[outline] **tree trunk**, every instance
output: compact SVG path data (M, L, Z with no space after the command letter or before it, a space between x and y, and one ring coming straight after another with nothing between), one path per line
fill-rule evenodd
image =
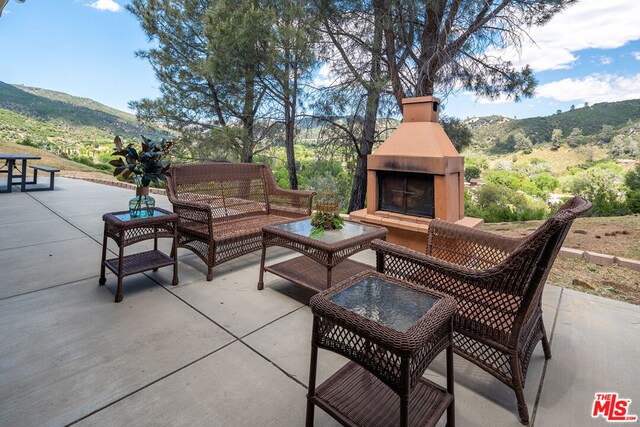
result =
M293 70L294 77L293 88L291 88L289 79L291 72L290 61L290 52L287 48L285 55L284 92L284 103L285 139L286 159L287 163L286 167L288 172L290 187L292 189L298 189L298 183L296 170L294 146L295 136L295 116L296 112L295 105L296 99L295 95L297 90L296 69Z
M247 70L246 69L244 102L241 121L246 132L242 141L242 151L240 154L241 162L246 163L252 163L253 157L253 151L255 143L254 138L254 127L255 117L253 112L255 99L255 80L251 69Z
M288 104L285 108L285 124L286 128L285 139L285 144L287 165L286 166L289 177L290 189L298 189L298 183L296 171L296 167L294 149L295 127L295 121L292 117L294 113Z
M421 37L421 41L418 71L415 90L416 96L433 96L438 71L441 65L439 60L438 54L443 48L442 44L445 39L440 39L439 30L444 17L444 11L443 4L439 2L435 2L426 4L426 20Z
M382 39L383 33L382 29L383 23L383 17L382 8L384 5L384 0L377 0L373 2L374 12L374 31L370 75L371 81L367 90L367 100L362 132L359 142L358 156L352 189L348 212L365 208L367 184L367 157L371 152L374 143L377 118L380 96L380 91L378 81L381 75Z
M349 213L355 210L363 209L365 207L367 183L367 157L358 155L357 162L351 193L351 196L348 211Z

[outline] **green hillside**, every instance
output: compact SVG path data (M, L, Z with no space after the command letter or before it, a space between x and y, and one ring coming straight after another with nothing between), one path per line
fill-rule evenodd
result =
M550 140L553 129L561 129L564 135L568 135L574 128L580 128L585 136L601 133L603 124L619 128L627 124L629 120L635 121L640 120L640 99L624 101L599 103L544 117L529 118L510 122L513 130L522 130L528 135L537 135L542 140Z
M521 120L499 116L477 117L463 121L472 131L472 143L463 153L470 162L476 157L486 158L491 162L507 160L514 162L532 157L540 158L548 162L555 174L561 174L568 169L577 165L608 158L617 159L635 159L640 157L640 100L629 100L582 107L544 117L527 118ZM94 168L109 169L108 163L112 150L112 142L116 133L129 140L138 139L141 134L154 138L169 136L165 131L140 124L133 115L106 106L87 98L75 97L64 93L36 88L12 85L0 82L0 143L21 145L44 149L50 153ZM316 153L321 147L317 140L322 127L316 119L301 119L297 143Z
M65 123L69 125L84 127L91 127L111 135L118 134L128 137L136 137L143 134L153 137L166 135L166 133L138 123L134 115L113 109L86 98L79 98L59 92L21 86L15 86L0 82L0 109L6 110L44 122L52 122Z
M616 102L595 104L548 116L523 119L513 119L500 116L491 116L467 119L463 122L471 128L473 135L473 143L470 149L490 154L506 154L523 151L528 152L537 145L547 146L553 150L557 150L563 145L573 148L584 146L597 146L605 149L612 158L634 158L640 156L640 99Z
M15 86L0 82L0 143L11 144L19 144L43 149L55 155L98 169L111 169L107 164L112 151L112 142L115 135L120 135L126 139L138 139L141 134L152 138L169 137L168 133L160 129L146 126L138 122L135 116L103 105L90 99L76 97L60 92L22 86Z

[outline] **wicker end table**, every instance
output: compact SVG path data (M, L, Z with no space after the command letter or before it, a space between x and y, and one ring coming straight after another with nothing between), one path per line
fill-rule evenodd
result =
M337 283L365 270L375 269L363 263L348 259L351 255L369 248L371 242L375 239L385 239L387 234L387 228L367 225L350 221L345 221L343 228L339 230L325 231L322 236L315 238L308 237L313 229L308 218L281 224L263 227L262 252L259 281L257 286L258 290L264 289L263 278L265 271L271 272L292 282L316 291L320 291L331 287L332 283ZM298 252L303 255L271 266L265 266L266 249L271 246L281 246Z
M173 265L173 285L178 285L177 232L178 215L163 209L155 208L153 217L144 218L131 218L128 211L109 213L103 215L104 231L101 270L99 285L106 284L105 267L117 275L118 281L115 302L123 301L122 279L126 276L150 270L156 271L162 267ZM154 239L154 249L124 256L124 247L149 239ZM158 238L173 238L171 254L168 255L158 250ZM118 258L106 259L108 238L114 239L119 248Z
M306 425L313 426L315 404L345 426L435 426L443 413L447 411L447 426L455 426L453 386L453 318L456 308L455 300L403 281L397 280L376 272L364 272L328 290L313 296L309 304L314 314ZM345 356L352 360L322 384L316 388L316 375L318 348L323 348ZM427 367L438 354L445 349L447 358L447 387L445 388L422 377Z

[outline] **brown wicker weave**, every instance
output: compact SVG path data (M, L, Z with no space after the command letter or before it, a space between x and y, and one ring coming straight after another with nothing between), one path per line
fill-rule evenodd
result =
M549 360L551 353L542 318L541 299L544 283L559 250L574 219L590 210L591 202L575 196L532 234L522 239L504 237L438 220L431 221L426 255L409 249L377 240L371 243L377 254L377 270L452 296L458 301L458 311L455 317L454 349L456 353L472 362L491 374L515 391L520 419L523 424L528 424L529 418L523 391L530 358L537 343L542 340L545 357Z
M343 231L354 225L362 230L360 234L331 243L324 242L320 240L281 229L275 226L263 226L261 266L257 289L261 291L264 287L263 277L265 271L275 274L292 282L316 291L321 291L331 287L332 283L337 283L365 270L371 270L372 266L348 258L357 253L370 248L370 242L376 239L385 239L388 231L383 227L345 221ZM286 248L299 252L302 256L284 261L274 265L265 267L266 249L272 246L277 246Z
M123 277L150 270L158 271L157 269L166 266L173 265L173 276L172 285L178 285L178 263L176 250L178 215L160 208L155 208L154 216L147 218L137 218L131 219L128 211L108 213L103 215L104 227L100 277L99 285L106 284L105 267L117 275L117 285L115 302L121 302L123 298ZM154 239L154 249L125 256L124 251L125 247L149 239ZM119 249L118 258L106 260L108 237L117 243ZM158 238L170 238L173 240L170 256L158 250Z
M262 226L286 222L294 218L305 217L311 215L311 204L314 192L285 190L278 186L270 169L263 164L199 163L197 164L177 164L170 167L167 184L167 193L175 211L180 217L178 228L179 238L178 246L193 251L207 264L207 280L212 280L212 267L261 248Z
M452 318L457 305L453 298L368 270L310 298L309 306L314 314L306 426L313 426L314 404L320 407L346 426L435 426L443 413L447 410L447 426L455 426L453 386ZM363 316L331 300L331 297L368 278L377 278L398 287L407 288L413 293L423 293L435 298L437 302L405 331L399 331ZM316 377L318 348L324 348L353 360L316 388ZM447 350L447 385L446 389L424 378L423 374L430 363L442 350Z

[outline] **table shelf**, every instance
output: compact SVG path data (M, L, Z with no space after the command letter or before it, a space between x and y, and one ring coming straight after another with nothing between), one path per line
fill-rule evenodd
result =
M397 425L400 418L400 399L398 395L373 375L354 362L349 362L321 385L316 388L315 394L310 400L343 424L349 426L386 426ZM435 426L454 398L447 390L423 377L412 391L409 403L409 426Z
M169 256L158 250L149 250L151 251L142 252L129 255L123 257L121 276L126 276L138 273L171 265L173 265L175 261ZM117 276L119 273L119 262L118 258L114 258L104 261L104 265Z
M300 256L295 258L275 264L271 266L265 266L264 270L272 273L292 282L316 291L321 291L327 289L327 268L314 260L305 256ZM354 260L346 259L339 264L332 268L332 284L338 283L346 279L366 270L374 270L374 267Z

